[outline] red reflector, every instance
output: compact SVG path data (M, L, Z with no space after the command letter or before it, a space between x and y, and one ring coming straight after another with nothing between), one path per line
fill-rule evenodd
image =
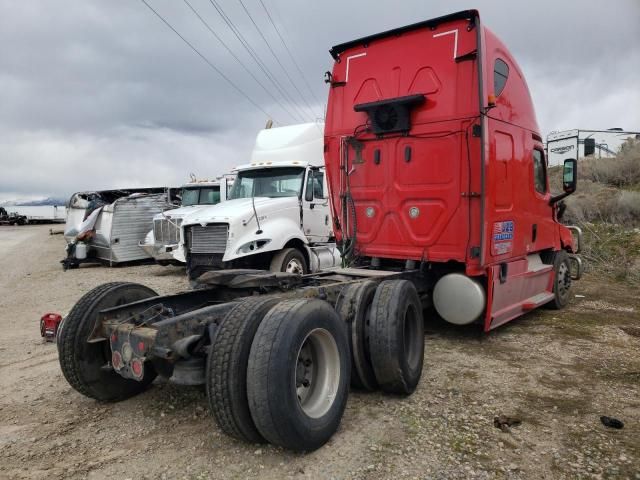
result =
M122 358L119 352L115 351L117 352L113 352L112 357L112 365L115 370L120 370L122 367Z
M117 340L117 337L116 333L112 333L111 337L111 341L114 342L118 341Z
M131 364L131 368L133 373L135 377L140 378L142 377L143 373L143 366L142 362L138 359L134 359Z
M140 341L138 344L138 350L142 352L143 351L144 351L145 346L143 341Z

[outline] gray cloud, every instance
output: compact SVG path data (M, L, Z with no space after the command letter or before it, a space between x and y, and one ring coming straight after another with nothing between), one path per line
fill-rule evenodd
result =
M192 171L202 177L213 176L247 160L257 130L263 127L266 117L230 87L138 0L99 1L35 0L27 2L0 1L0 190L0 198L67 194L75 190L124 186L178 184ZM541 0L533 3L477 1L483 20L512 50L528 79L543 132L574 127L640 129L640 94L637 87L640 62L640 5L636 0L622 0L606 4L599 2ZM285 35L314 92L312 97L291 63L257 0L243 0L316 113L322 111L327 91L321 75L332 66L328 47L361 36L469 7L466 2L405 0L401 2L264 0L278 26ZM232 59L182 1L148 0L164 17L257 103L282 123L294 123L291 117ZM288 82L237 0L217 0L309 119L313 117ZM189 0L202 16L282 103L281 97L259 71L208 0Z

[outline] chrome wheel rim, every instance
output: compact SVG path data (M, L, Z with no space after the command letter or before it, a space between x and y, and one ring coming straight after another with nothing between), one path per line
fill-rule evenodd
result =
M304 274L304 269L302 264L300 260L296 258L292 258L287 264L285 268L285 272L289 273Z
M326 414L333 405L340 382L340 355L334 338L326 329L318 328L311 331L305 338L298 353L294 372L297 398L299 405L305 414L312 418L319 418Z
M557 291L559 296L563 298L568 295L571 284L571 278L568 266L566 262L562 262L558 267L557 278Z

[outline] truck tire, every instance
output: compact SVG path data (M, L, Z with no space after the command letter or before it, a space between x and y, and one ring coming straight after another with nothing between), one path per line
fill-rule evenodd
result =
M145 368L145 374L141 382L124 378L112 369L103 368L110 362L111 356L109 342L88 343L87 340L97 322L97 313L104 309L156 296L156 292L140 284L121 282L114 282L101 285L86 293L75 305L65 318L57 340L60 366L63 374L70 385L81 394L97 400L107 402L123 400L144 391L155 378L156 374L153 368Z
M303 274L308 273L308 266L304 254L299 250L295 248L285 248L276 254L271 261L270 266L270 271L275 272L285 272Z
M251 348L247 373L247 390L251 414L257 428L264 438L276 445L295 451L312 451L325 444L337 429L345 408L349 390L350 358L346 329L335 310L327 302L316 299L297 299L284 301L272 308L260 324Z
M372 366L379 385L384 392L404 395L408 395L414 392L419 382L423 366L424 344L424 331L422 305L414 285L406 280L387 280L380 283L376 290L371 309L370 339L369 344Z
M350 343L352 364L351 373L351 385L355 388L371 391L377 389L377 383L371 363L369 348L369 333L371 304L376 291L377 283L372 281L367 281L348 285L342 290L336 304L336 310L347 326L347 331Z
M560 250L553 255L554 275L554 283L553 288L554 298L548 303L545 306L550 309L559 310L563 308L568 304L570 299L571 275L571 267L568 253L564 250Z
M216 334L207 360L206 375L206 390L210 410L220 428L229 436L252 443L260 443L265 441L256 428L252 418L247 397L247 368L250 350L256 331L267 312L278 302L278 298L268 297L243 300L225 316Z

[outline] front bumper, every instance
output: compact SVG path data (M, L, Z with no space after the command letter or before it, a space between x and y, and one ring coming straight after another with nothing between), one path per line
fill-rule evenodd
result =
M176 261L175 257L174 257L172 252L178 248L178 245L151 244L140 242L139 245L148 255L152 257L157 261Z

